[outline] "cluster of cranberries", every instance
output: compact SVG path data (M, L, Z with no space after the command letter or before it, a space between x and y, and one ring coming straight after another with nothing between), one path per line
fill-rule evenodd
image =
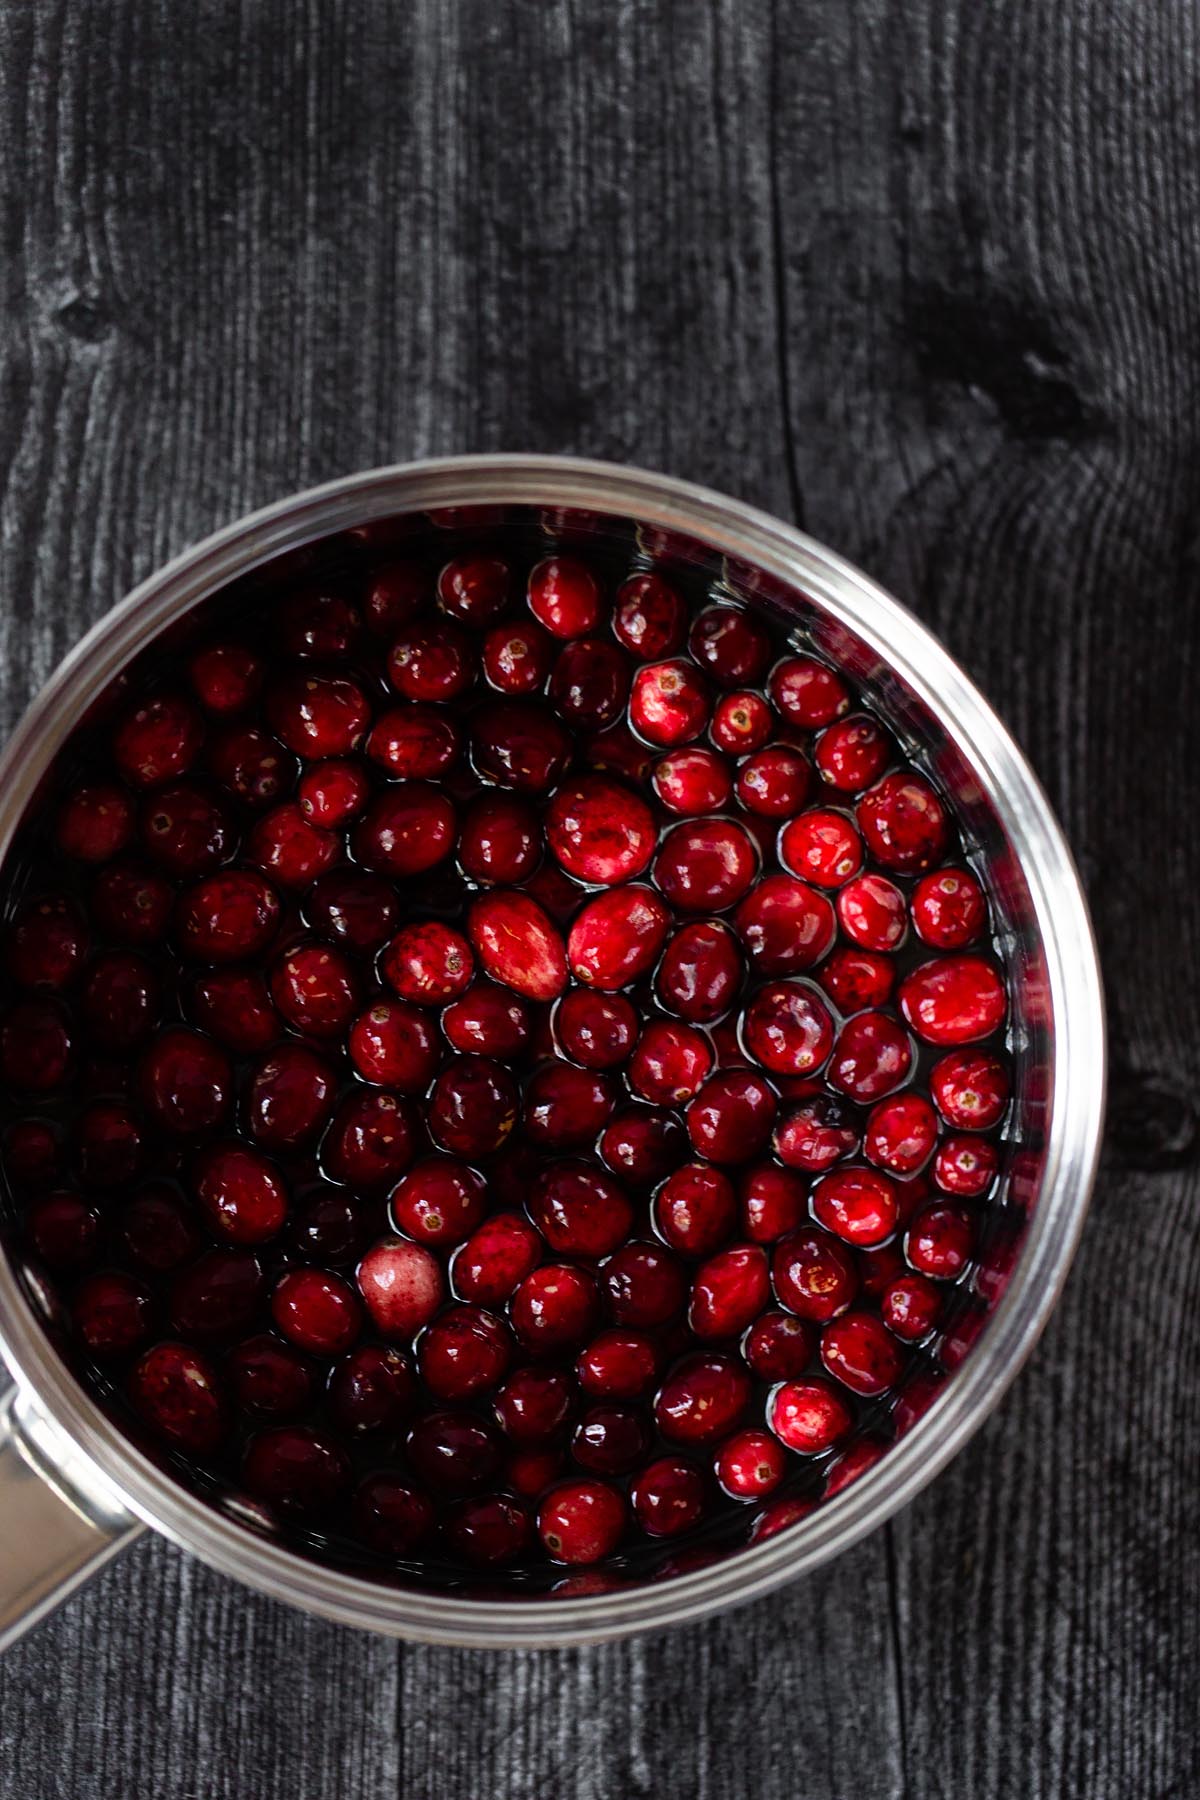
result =
M64 756L12 870L0 1039L4 1172L23 1256L89 1381L192 1476L248 1496L277 1524L373 1558L487 1570L594 1564L738 1511L758 1538L789 1522L880 1455L903 1380L947 1323L949 1296L972 1262L1008 1099L1004 990L981 884L961 859L944 802L841 675L730 598L684 598L693 575L652 569L603 577L575 552L439 519L420 539L342 545L334 577L298 568L283 587L164 651L155 670L120 687Z

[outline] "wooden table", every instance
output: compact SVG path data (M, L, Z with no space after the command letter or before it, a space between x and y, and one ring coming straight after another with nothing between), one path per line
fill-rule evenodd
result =
M894 588L935 628L994 700L1038 766L1082 863L1108 973L1115 1062L1108 1154L1077 1270L1039 1353L999 1411L944 1476L886 1531L779 1597L687 1631L579 1654L493 1655L407 1648L326 1625L255 1597L159 1542L144 1542L0 1665L0 1792L6 1800L317 1800L402 1795L407 1800L935 1800L1191 1800L1198 1792L1200 1244L1195 1092L1200 1058L1200 705L1200 12L1181 0L317 0L8 0L0 9L2 700L7 725L87 623L169 554L246 509L345 470L436 452L526 448L628 460L710 483L798 521Z

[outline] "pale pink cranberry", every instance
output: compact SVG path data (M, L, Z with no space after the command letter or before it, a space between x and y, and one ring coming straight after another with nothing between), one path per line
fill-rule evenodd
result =
M750 1161L760 1154L769 1140L777 1109L777 1100L773 1090L763 1079L748 1071L730 1070L711 1077L687 1108L686 1119L689 1135L697 1154L724 1165Z
M715 1475L725 1493L737 1500L758 1500L770 1494L780 1485L786 1471L786 1459L777 1440L763 1431L743 1430L733 1435L718 1449L714 1462Z
M62 803L55 827L55 842L60 852L73 860L90 864L100 864L108 861L129 845L134 835L134 805L124 790L112 783L89 783L73 790Z
M616 1112L600 1138L599 1150L605 1164L618 1176L639 1187L647 1187L662 1179L687 1156L687 1137L677 1117L665 1109L641 1105Z
M880 1319L871 1314L851 1311L828 1323L821 1334L820 1355L826 1371L844 1386L863 1396L874 1396L894 1386L903 1372L905 1355Z
M248 1492L286 1515L303 1519L320 1517L332 1508L350 1480L350 1465L342 1450L324 1435L308 1427L284 1425L258 1434L247 1447L241 1473Z
M595 1284L585 1272L570 1265L549 1263L535 1269L520 1282L513 1295L510 1310L512 1326L521 1342L535 1355L575 1349L587 1339L594 1325L597 1303Z
M649 1537L671 1537L690 1529L702 1519L707 1506L707 1488L703 1473L692 1464L677 1457L662 1457L648 1465L631 1487L630 1498L638 1525Z
M952 1052L938 1061L930 1074L930 1089L939 1111L948 1124L960 1130L987 1130L1000 1121L1008 1105L1009 1085L1007 1073L998 1058L986 1052L967 1049Z
M784 1239L776 1247L772 1260L772 1278L780 1303L799 1318L823 1323L845 1311L854 1299L859 1283L853 1259L844 1246L825 1232L807 1228Z
M516 1085L508 1071L492 1059L475 1056L457 1056L442 1067L429 1096L426 1123L436 1143L451 1154L472 1160L498 1152L511 1132L518 1117L520 1103Z
M739 1425L749 1403L751 1386L748 1374L731 1356L701 1351L685 1358L665 1380L654 1402L655 1419L664 1437L678 1443L709 1444L727 1435Z
M481 1222L487 1206L487 1185L482 1175L460 1160L443 1154L421 1160L401 1178L390 1196L390 1213L396 1229L420 1244L446 1246L464 1242Z
M569 766L573 743L562 724L546 706L529 701L503 699L481 707L471 718L472 755L477 770L485 779L505 788L536 794L545 794L555 787Z
M435 1028L423 1010L402 1001L380 1000L358 1016L351 1027L347 1045L351 1061L362 1079L406 1093L419 1093L425 1089L437 1070L439 1054Z
M686 924L674 934L662 955L656 976L658 996L664 1007L693 1024L710 1024L728 1012L742 983L744 967L738 941L728 926L714 919Z
M186 773L198 756L204 737L203 721L194 706L184 696L164 694L148 700L127 714L115 732L112 742L113 758L119 772L130 785L144 789L154 787Z
M823 1380L785 1382L772 1396L768 1410L768 1421L773 1433L787 1448L800 1455L821 1455L846 1437L853 1425L853 1415L843 1398Z
M881 1299L881 1312L884 1323L895 1336L906 1342L916 1342L928 1336L940 1321L943 1305L941 1293L928 1278L916 1273L899 1275L887 1288Z
M135 1365L129 1377L129 1394L136 1411L165 1443L192 1455L203 1457L213 1454L227 1433L228 1417L217 1372L210 1360L191 1346L166 1340L150 1348Z
M738 904L750 889L759 865L758 851L745 829L734 821L720 818L685 822L673 828L664 839L654 866L654 879L661 892L679 912L721 912Z
M560 1051L573 1061L589 1069L607 1070L618 1066L626 1060L636 1043L638 1034L638 1015L628 1000L617 994L609 995L582 989L571 989L560 1001L554 1015L554 1031Z
M656 1382L660 1364L660 1357L653 1338L647 1333L629 1329L611 1329L601 1333L579 1356L575 1367L579 1384L589 1394L615 1400L631 1400L644 1396Z
M440 604L448 615L468 625L479 627L499 617L507 604L511 588L511 572L505 560L495 556L467 555L446 563L437 577L437 593Z
M664 1325L682 1312L687 1298L687 1281L681 1265L670 1252L655 1245L632 1242L618 1248L603 1267L602 1282L610 1313L617 1324L642 1329Z
M392 934L399 916L399 904L394 887L381 876L358 869L340 869L319 878L305 899L306 919L313 929L337 941L353 951L368 955L379 949Z
M658 799L671 812L687 816L703 815L720 811L728 805L733 793L732 776L727 763L713 751L694 745L672 751L658 760L653 769L652 784Z
M739 691L722 695L714 708L710 731L713 742L717 748L731 755L750 755L767 743L775 727L774 716L767 702L760 694L750 691Z
M832 1086L859 1103L872 1102L896 1090L909 1078L913 1065L913 1048L907 1033L895 1019L883 1012L864 1012L844 1023L835 1043L827 1077Z
M560 932L537 901L523 892L498 890L478 897L472 904L468 918L468 933L483 966L492 979L529 999L542 1002L554 1000L567 983L567 958Z
M527 1220L515 1213L497 1213L481 1222L454 1257L452 1272L456 1292L465 1300L489 1306L502 1306L529 1273L535 1268L542 1254L541 1239Z
M308 760L347 756L362 741L370 722L370 706L360 685L346 676L318 674L310 670L297 669L272 681L266 696L265 713L270 728L283 743L296 754Z
M994 964L970 954L944 957L921 965L902 981L897 999L905 1018L921 1040L942 1047L971 1043L995 1033L1004 1021L1008 1006L1003 981Z
M922 777L909 773L894 773L885 777L863 795L856 808L857 821L869 851L884 867L905 874L918 874L938 861L947 847L949 832L945 812L934 790Z
M821 1173L858 1151L861 1139L855 1116L846 1104L829 1095L817 1094L789 1106L780 1116L773 1135L775 1152L788 1169L799 1169L809 1173Z
M194 1193L214 1230L220 1237L237 1244L252 1245L268 1241L280 1232L288 1213L288 1194L283 1180L270 1162L259 1153L232 1142L204 1152L193 1174Z
M713 1048L704 1034L691 1026L674 1021L653 1019L646 1024L628 1065L627 1080L633 1092L652 1103L666 1106L684 1103L694 1097L713 1068Z
M457 819L454 805L447 794L423 782L413 781L385 789L369 806L354 828L353 845L356 858L369 869L397 880L425 873L442 861L453 849L457 833Z
M340 1105L321 1144L322 1167L333 1180L367 1191L393 1183L411 1165L417 1140L416 1118L410 1104L398 1095L383 1089L374 1088L352 1092Z
M672 660L645 665L634 677L629 713L632 726L646 742L662 748L669 748L689 743L701 735L709 719L710 699L706 683L693 665L682 660Z
M556 1561L572 1565L589 1564L601 1561L617 1548L626 1528L626 1505L618 1491L604 1481L588 1479L565 1483L553 1490L539 1508L537 1522L538 1533L545 1548Z
M194 694L206 711L221 716L231 716L247 710L261 689L263 674L261 661L247 646L233 642L215 644L197 652L190 662L188 672Z
M509 695L527 695L539 691L547 681L554 658L554 641L548 632L533 619L525 619L498 625L486 635L482 651L484 677L494 689Z
M603 731L620 719L630 689L631 673L627 659L619 648L606 638L583 638L564 645L555 662L548 689L548 696L560 718L574 730L581 733Z
M528 1009L515 993L483 981L477 981L459 998L446 1007L441 1017L442 1029L452 1048L460 1052L483 1054L506 1061L520 1054L529 1042L531 1028Z
M827 897L796 878L779 872L765 876L738 906L733 923L757 972L766 975L799 973L819 962L832 945L836 929L833 907Z
M784 745L763 748L743 762L738 771L736 785L738 799L747 810L763 817L775 819L789 818L799 812L807 797L811 781L811 766L801 752Z
M817 989L806 981L774 982L760 989L742 1015L741 1034L744 1047L757 1062L774 1074L796 1077L812 1075L826 1063L834 1044L834 1021Z
M770 1244L798 1228L807 1216L807 1184L791 1170L765 1162L744 1172L739 1185L739 1200L741 1223L746 1236L755 1243Z
M705 1256L718 1249L731 1236L737 1221L737 1205L733 1186L727 1176L705 1163L692 1162L674 1171L657 1191L654 1201L654 1222L659 1233L669 1246L688 1255Z
M153 1315L152 1303L145 1289L132 1277L120 1271L103 1271L86 1277L74 1294L71 1310L75 1327L90 1355L101 1359L121 1355L140 1345L149 1334Z
M870 1113L864 1138L864 1153L869 1161L893 1174L905 1176L914 1174L925 1165L933 1151L937 1136L937 1121L933 1108L924 1096L915 1092L907 1092L880 1102Z
M687 614L682 598L662 577L654 573L643 573L629 577L618 590L612 620L614 633L626 649L643 660L652 661L671 656L683 646Z
M846 936L855 944L869 951L888 952L895 950L903 942L907 929L907 910L904 896L896 886L884 876L868 872L855 877L838 893L836 907L839 921Z
M414 702L445 702L458 697L470 687L475 677L475 654L471 640L460 627L447 619L407 625L392 642L387 659L388 678L398 692Z
M502 1321L475 1305L460 1305L442 1312L422 1336L419 1353L420 1374L430 1392L441 1401L460 1401L491 1390L502 1380L510 1359L511 1339Z
M467 940L455 929L438 920L404 926L383 951L379 964L380 972L401 999L420 1005L435 1006L454 1000L469 987L474 971L474 958Z
M789 1313L771 1310L763 1313L751 1326L742 1343L742 1354L750 1370L761 1379L770 1383L799 1377L809 1365L815 1348L815 1337L811 1325Z
M987 922L987 905L981 888L974 876L964 869L941 869L923 877L912 894L911 909L914 929L923 942L938 950L955 950L965 948L980 936Z
M704 1263L694 1277L688 1315L689 1328L700 1339L722 1339L736 1336L746 1329L766 1306L770 1295L770 1284L767 1257L760 1245L734 1245L719 1251Z
M890 999L896 980L896 965L890 955L867 951L850 945L841 945L836 948L814 976L842 1013L847 1015L881 1007Z
M259 1060L252 1068L244 1115L250 1131L259 1144L268 1150L289 1149L312 1140L323 1128L332 1113L338 1084L330 1065L308 1047L290 1041Z
M601 618L602 599L597 579L586 565L571 558L556 556L541 561L530 573L527 594L529 608L535 619L556 638L565 639L582 637L595 630Z
M824 809L813 809L792 820L780 832L778 853L781 862L789 872L823 888L837 888L858 873L863 861L862 841L850 820L844 814Z
M780 662L771 673L768 689L771 700L782 717L791 725L810 730L826 726L849 711L850 695L843 681L833 670L809 657L795 656Z
M359 1346L335 1364L329 1380L327 1399L331 1414L342 1429L356 1436L372 1432L395 1431L410 1415L416 1399L416 1385L408 1359L395 1348L370 1344Z
M643 800L626 787L603 776L590 775L561 786L545 811L546 843L568 873L582 881L608 886L634 878L646 868L653 855L657 836L653 816Z
M661 899L649 888L637 885L618 888L597 896L580 912L570 930L567 946L567 963L577 982L610 993L628 985L650 970L657 960L670 927L671 915Z
M718 686L731 689L758 685L771 660L771 642L764 628L741 608L727 603L707 606L696 615L690 628L688 646L691 656Z
M867 715L856 715L831 724L821 735L816 748L815 759L820 776L830 786L842 792L858 793L882 776L893 755L893 747L889 736L878 723Z
M365 1254L357 1270L357 1285L374 1326L383 1337L397 1341L407 1341L428 1324L440 1308L445 1297L445 1280L441 1264L428 1248L397 1238L382 1238Z
M651 1433L644 1415L639 1409L600 1403L589 1408L581 1416L572 1435L571 1450L573 1460L591 1473L611 1476L628 1474L644 1460L651 1443Z

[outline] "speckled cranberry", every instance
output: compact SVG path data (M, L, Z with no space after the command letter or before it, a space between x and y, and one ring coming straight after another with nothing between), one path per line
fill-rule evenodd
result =
M945 811L933 789L922 777L908 773L895 773L886 776L860 798L856 810L858 824L871 855L886 868L910 875L926 870L946 851L949 835Z
M701 1352L686 1357L665 1380L655 1400L654 1413L660 1432L671 1441L689 1444L708 1444L725 1436L739 1424L750 1400L751 1383L744 1369L732 1357L718 1353Z
M894 1386L904 1368L904 1358L899 1344L880 1319L869 1313L850 1311L827 1324L821 1335L820 1358L829 1375L856 1394L873 1397Z
M898 997L900 1008L913 1030L924 1041L942 1048L976 1042L998 1030L1006 1016L1007 1002L1002 978L994 965L980 957L969 954L945 957L923 963L902 981Z
M247 1448L242 1467L243 1479L250 1494L287 1515L303 1518L318 1517L329 1511L349 1481L350 1467L344 1453L329 1437L306 1426L279 1426L256 1435Z
M969 1049L952 1052L938 1061L930 1073L930 1088L939 1112L949 1125L961 1130L988 1130L1003 1118L1009 1099L1009 1080L1004 1066L997 1057L987 1052Z
M540 1506L537 1521L538 1534L548 1553L557 1561L568 1564L585 1565L601 1561L615 1550L626 1529L626 1504L617 1489L600 1480L588 1479L564 1483L551 1492Z
M802 881L783 873L767 874L738 906L733 922L755 970L762 975L790 974L805 971L821 960L833 942L836 931L834 909L828 898Z
M585 906L572 925L567 942L567 965L576 982L611 993L631 984L654 967L670 927L671 915L661 899L650 888L634 885L603 892Z
M817 1380L784 1382L774 1393L768 1406L768 1421L773 1434L790 1450L801 1455L820 1455L845 1438L853 1426L853 1414L843 1398L825 1382Z
M625 786L605 776L585 776L561 786L547 807L545 818L546 843L567 872L583 882L608 886L634 878L647 867L655 850L656 833L653 815L644 801Z
M497 1213L480 1223L455 1256L452 1271L455 1291L465 1300L492 1307L502 1306L541 1259L542 1247L538 1234L526 1219L515 1213Z
M643 573L629 577L618 590L613 613L613 629L620 642L633 654L647 662L673 655L684 643L687 615L681 595L656 573Z
M647 1187L662 1179L683 1161L688 1153L688 1139L676 1114L661 1108L643 1105L621 1110L614 1114L601 1136L599 1148L606 1167L636 1187Z
M654 866L654 881L664 896L680 913L720 912L737 905L749 891L760 863L756 847L744 828L732 820L717 818L685 822L673 828L663 841Z
M513 1328L523 1345L533 1354L551 1354L565 1350L575 1350L590 1334L596 1317L597 1299L595 1284L588 1274L568 1264L548 1263L535 1269L520 1282L512 1297L510 1315Z
M440 1261L428 1248L397 1238L380 1239L364 1256L356 1274L359 1290L374 1327L383 1337L406 1343L435 1316L445 1296L445 1279Z
M840 676L826 665L808 657L796 656L781 661L771 673L768 688L771 700L780 714L789 724L808 730L820 729L850 711L850 694Z
M547 631L532 618L500 624L487 634L482 647L482 662L485 679L494 689L509 695L526 695L536 693L545 685L555 658L555 641Z
M217 1372L210 1359L189 1345L168 1339L154 1346L140 1358L129 1375L129 1394L136 1411L158 1436L171 1447L198 1456L212 1455L227 1432L227 1414Z
M478 897L472 904L468 917L469 936L485 972L494 980L529 999L541 1002L555 999L567 982L566 953L560 932L543 909L530 895L517 891L499 890Z
M777 1245L772 1258L772 1278L779 1301L787 1310L802 1319L823 1323L845 1311L854 1300L859 1284L853 1259L845 1246L823 1231L804 1229L784 1239Z
M354 968L342 951L320 941L302 940L277 959L271 971L270 994L279 1013L292 1028L303 1034L323 1038L342 1037L356 1011L358 983Z
M760 1154L770 1137L777 1109L776 1093L765 1080L751 1072L734 1069L711 1076L687 1108L686 1119L688 1132L697 1154L723 1166L750 1161Z
M795 1378L803 1373L811 1361L815 1348L816 1340L812 1327L801 1319L783 1311L769 1310L762 1313L749 1328L742 1342L743 1357L751 1371L762 1380L769 1382Z

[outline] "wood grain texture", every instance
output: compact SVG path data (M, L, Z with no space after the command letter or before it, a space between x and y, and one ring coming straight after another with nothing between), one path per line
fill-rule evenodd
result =
M404 1648L320 1624L233 1587L162 1543L142 1545L0 1663L0 1797L407 1800L886 1800L1190 1800L1200 1789L1194 1700L1200 1675L1200 1244L1196 1122L1200 864L1189 827L1200 801L1196 610L1200 584L1200 20L1177 0L668 0L194 0L9 0L0 9L0 712L7 725L82 628L167 555L245 508L356 466L445 451L525 448L589 453L666 468L792 515L891 585L948 640L1027 746L1075 843L1096 912L1117 1047L1110 1151L1076 1274L1035 1361L968 1451L891 1529L788 1593L688 1631L593 1651L513 1657Z

